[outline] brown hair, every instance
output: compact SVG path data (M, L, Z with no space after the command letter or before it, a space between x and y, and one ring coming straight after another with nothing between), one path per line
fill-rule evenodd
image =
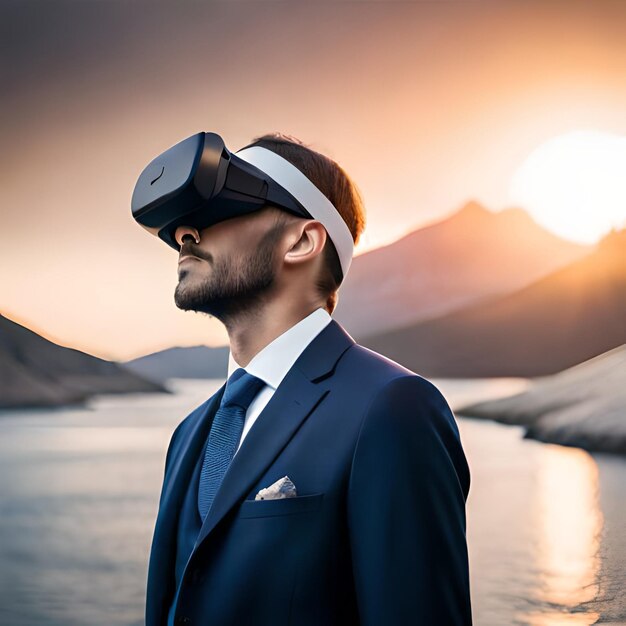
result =
M314 150L295 137L279 133L271 133L256 138L247 147L258 146L271 150L284 158L304 173L335 207L349 228L356 246L365 227L366 219L365 209L361 195L356 185L344 170L332 159ZM326 298L325 308L331 314L335 308L337 303L337 291L342 281L342 274L340 262L336 249L331 239L327 237L323 252L323 270L318 278L315 285L320 296ZM285 222L289 220L285 211Z

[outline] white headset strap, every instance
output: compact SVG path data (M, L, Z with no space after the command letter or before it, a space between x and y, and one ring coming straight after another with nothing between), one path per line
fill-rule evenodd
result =
M352 261L354 242L350 230L337 210L327 197L296 167L284 158L272 151L258 145L235 152L236 156L256 167L268 175L302 204L311 215L315 219L323 224L338 253L344 279Z

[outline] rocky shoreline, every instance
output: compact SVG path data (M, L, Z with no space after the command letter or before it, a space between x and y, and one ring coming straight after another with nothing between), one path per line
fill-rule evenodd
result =
M528 390L512 396L468 405L457 409L456 413L465 417L479 419L488 419L507 424L523 425L526 429L525 437L545 442L578 447L591 451L626 454L626 344L557 374L536 379Z

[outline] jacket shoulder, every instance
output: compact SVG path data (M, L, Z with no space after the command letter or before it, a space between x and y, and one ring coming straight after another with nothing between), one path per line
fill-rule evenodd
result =
M340 370L337 372L349 375L365 376L368 379L378 383L368 388L374 390L383 386L395 378L401 377L412 376L422 378L419 374L395 361L356 342L345 352L340 361Z
M423 376L383 355L358 344L354 344L342 357L335 373L335 383L345 389L350 389L353 393L357 388L366 412L374 411L378 408L393 405L394 409L403 408L406 413L430 407L445 415L448 420L454 421L451 410L444 396L435 384ZM457 429L454 422L452 428Z

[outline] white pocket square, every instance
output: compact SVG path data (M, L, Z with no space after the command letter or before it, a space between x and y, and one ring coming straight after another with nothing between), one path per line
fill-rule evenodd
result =
M255 496L255 500L260 500L279 499L293 497L297 497L297 492L294 483L290 480L288 476L284 476L268 487L260 490Z

